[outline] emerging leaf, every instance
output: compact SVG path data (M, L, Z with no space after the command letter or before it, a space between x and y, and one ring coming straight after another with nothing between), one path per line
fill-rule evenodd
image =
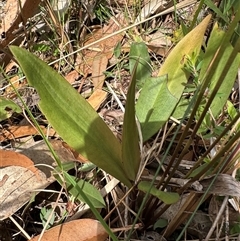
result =
M133 181L135 181L138 171L140 163L139 137L136 123L135 112L135 95L136 75L136 71L138 64L137 62L133 71L131 83L128 91L124 117L123 129L122 142L122 157L124 169L128 178Z
M136 84L138 88L141 88L145 82L151 75L151 63L150 58L146 44L142 42L138 43L135 42L131 44L129 59L130 72L133 76L133 72L135 71L136 79L137 80ZM136 68L135 70L135 66L137 64Z

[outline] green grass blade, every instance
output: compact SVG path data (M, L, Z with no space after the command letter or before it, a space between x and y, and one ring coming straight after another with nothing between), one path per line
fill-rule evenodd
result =
M217 16L218 16L222 19L228 24L229 24L229 22L227 16L222 13L220 9L216 6L212 0L205 0L205 4L217 14Z
M132 185L126 176L122 166L121 157L121 145L108 127L95 111L81 95L76 91L72 87L65 79L45 63L29 52L16 46L11 46L10 49L18 61L30 84L35 87L40 97L39 107L53 127L58 133L70 146L96 165L115 177L128 186Z

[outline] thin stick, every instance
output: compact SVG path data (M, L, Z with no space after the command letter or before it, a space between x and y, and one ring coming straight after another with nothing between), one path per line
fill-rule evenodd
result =
M25 232L25 231L15 220L12 216L9 217L10 219L17 227L25 237L29 240L32 238Z

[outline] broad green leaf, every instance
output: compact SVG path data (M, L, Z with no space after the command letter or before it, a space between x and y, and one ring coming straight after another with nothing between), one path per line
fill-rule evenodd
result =
M186 55L190 56L194 54L196 56L198 55L201 47L205 31L212 15L209 15L195 28L184 37L175 47L171 52L163 64L158 74L159 78L147 80L144 85L140 94L139 99L136 105L136 113L141 124L143 139L145 141L158 131L166 122L171 115L181 96L188 80L189 74L184 69L185 60Z
M203 21L183 38L174 48L166 59L164 63L160 69L158 76L162 76L167 75L168 77L168 86L170 93L178 99L180 98L187 82L189 75L184 69L185 56L190 56L193 54L198 55L201 48L202 43L205 32L209 22L211 18L211 15L208 15Z
M147 78L149 78L151 75L151 62L147 47L145 43L141 42L135 42L131 44L129 56L129 62L130 72L133 76L133 72L136 64L137 62L136 73L136 77L137 81L136 84L138 88L141 88L145 82Z
M167 76L160 76L162 77L151 78L147 79L143 87L136 105L136 113L139 121L141 125L142 136L144 142L148 139L154 134L166 123L178 101L178 99L173 96L169 91L167 87Z
M157 221L154 225L153 228L155 230L158 228L165 228L168 224L168 220L161 218L158 220Z
M32 54L25 50L15 46L11 46L10 49L20 65L28 80L29 84L35 87L40 97L39 107L53 127L64 140L74 149L80 153L90 161L107 172L115 177L128 186L131 186L131 183L126 176L121 161L121 145L109 128L85 99L61 76L54 70L45 63Z
M240 63L240 56L239 53L233 62L229 68L229 70L226 76L213 101L210 106L211 114L216 119L224 106L228 98L236 78L237 73ZM205 55L203 59L202 66L199 78L200 82L202 80L210 65L213 58L216 54L224 36L225 32L220 29L216 24L214 27L209 40ZM216 85L223 70L233 49L230 42L225 49L223 54L217 66L214 70L214 74L211 79L211 83L209 83L208 96L211 94L215 86Z
M7 119L15 112L17 113L21 113L22 111L22 109L16 104L12 101L3 97L0 96L0 121Z
M178 193L169 192L165 192L158 189L154 186L153 185L151 189L151 182L143 181L141 181L138 185L138 189L146 193L150 190L150 192L149 193L158 198L166 204L171 204L176 203L179 199L180 197Z
M131 83L127 94L127 100L125 110L123 126L122 143L122 155L123 165L125 172L127 176L130 180L135 181L139 166L140 162L139 136L138 133L136 122L135 111L135 95L136 75L136 71L138 64L137 62L134 70L133 70Z
M91 184L83 180L75 180L77 179L73 176L69 175L74 181L75 183L75 185L74 185L66 179L66 183L65 183L67 191L76 199L85 203L85 201L83 197L80 194L78 190L80 188L85 194L91 202L95 208L103 208L105 207L105 203L103 198L98 190Z
M187 109L190 104L190 99L188 98L181 98L176 107L173 113L172 112L172 117L174 117L176 119L181 119L184 115ZM190 114L189 112L188 116Z

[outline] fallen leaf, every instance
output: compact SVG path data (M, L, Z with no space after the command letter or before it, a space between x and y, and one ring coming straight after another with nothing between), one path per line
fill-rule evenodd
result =
M6 47L17 35L17 31L21 28L21 23L26 23L28 18L30 18L35 13L35 9L38 7L41 0L22 0L18 1L12 0L8 0L6 4L5 10L4 23L0 25L0 33L1 35L4 31L6 36L0 43L0 48L2 49ZM20 8L19 3L21 3L21 10L20 12Z
M96 220L90 219L79 219L81 220L76 220L65 223L54 227L46 231L43 235L40 241L94 241L104 241L108 236L108 235L105 230L101 224L101 223ZM29 240L32 241L38 241L40 236L41 235L39 235Z
M107 96L107 92L100 89L96 89L88 99L88 101L95 110L99 110L98 109L103 102L106 98Z
M52 145L54 150L62 161L78 161L82 163L83 163L90 162L80 154L73 149L65 142L58 140L50 140L50 142Z
M0 175L0 220L4 220L13 214L27 202L30 200L36 189L43 189L55 180L51 172L56 165L55 161L48 147L43 140L38 142L24 141L22 138L23 143L18 148L16 145L16 150L22 153L12 151L0 150L0 166L1 170ZM53 147L62 162L80 160L80 157L66 146L61 140L52 140Z
M229 196L240 197L240 182L231 176L227 174L220 174L215 178L215 176L211 176L203 179L204 180L199 181L202 186L203 186L203 190L201 192L205 193L208 190L208 193L221 196ZM215 180L209 190L208 189L212 182L213 180L214 178Z
M148 48L156 54L163 56L167 56L166 55L170 48L172 44L170 39L168 38L166 34L161 32L162 31L157 31L157 32L146 37L146 44Z
M105 77L104 72L105 71L106 71L107 66L109 58L113 57L112 56L112 54L108 59L107 55L104 55L104 53L97 53L93 60L92 67L92 82L96 90L97 89L101 89L103 85Z
M26 126L11 126L4 129L0 132L1 133L0 138L0 142L7 140L16 139L22 137L32 135L36 135L40 133L34 127L29 125L24 125ZM44 126L40 126L44 134L48 134L48 136L54 136L56 133L52 128L48 129Z
M0 216L0 220L4 220L13 214L26 203L30 200L34 193L36 189L42 189L50 184L46 178L45 174L38 170L37 171L38 175L36 176L29 167L27 168L19 166L6 166L3 168L1 168L0 177L0 211L1 209ZM22 154L17 154L20 155Z
M65 76L65 79L71 84L75 82L78 78L80 74L75 70L72 71Z
M83 50L79 56L78 54L77 61L79 64L78 71L86 75L92 73L93 83L95 88L101 89L104 81L104 77L103 73L106 69L108 61L113 55L113 51L115 47L123 38L123 34L117 34L96 44L89 49ZM84 44L85 46L94 42L95 41L107 36L119 30L126 24L125 19L123 14L119 14L115 17L112 17L107 25L102 28L92 32L88 40Z
M31 171L32 172L36 175L38 179L40 179L39 172L39 171L34 165L33 161L31 160L27 157L19 153L13 151L5 150L1 150L0 148L0 158L1 156L0 163L0 167L15 166L20 166L25 168Z

